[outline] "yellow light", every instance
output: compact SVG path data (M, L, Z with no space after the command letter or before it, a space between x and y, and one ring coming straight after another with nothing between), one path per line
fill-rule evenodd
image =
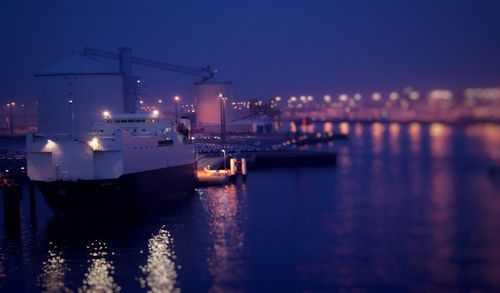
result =
M154 110L153 113L154 116L158 116L159 115L159 111L158 110Z
M105 118L109 118L110 116L110 112L106 110L102 112L102 114L104 117Z
M98 139L94 137L89 143L89 146L94 150L98 150L99 148L99 143Z
M175 96L174 99L176 102L180 100L180 97L179 96ZM220 95L221 95L221 94L220 93Z
M43 151L51 151L57 146L55 142L49 139L48 139L46 144L43 149Z

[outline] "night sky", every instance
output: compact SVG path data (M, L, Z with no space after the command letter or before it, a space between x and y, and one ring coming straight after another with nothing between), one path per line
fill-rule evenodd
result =
M68 55L72 48L79 45L110 50L120 47L132 47L134 55L181 65L199 67L209 64L219 69L218 80L232 80L235 84L234 92L239 99L297 95L316 95L379 91L386 92L412 86L423 91L438 88L461 90L467 87L500 86L500 1L371 1L312 1L237 1L180 0L174 1L74 1L70 0L42 1L2 0L0 6L0 35L2 39L0 50L0 99L2 103L12 100L29 104L34 102L36 83L33 75ZM146 98L169 97L178 94L190 101L194 91L192 84L198 78L136 66L134 70L144 81Z

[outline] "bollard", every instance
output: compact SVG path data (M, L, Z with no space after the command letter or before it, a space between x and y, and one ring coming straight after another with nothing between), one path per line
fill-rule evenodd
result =
M235 176L236 174L236 158L231 158L230 161L230 176Z
M236 166L237 161L236 158L231 158L230 161L230 180L232 181L236 181L236 177L237 173Z

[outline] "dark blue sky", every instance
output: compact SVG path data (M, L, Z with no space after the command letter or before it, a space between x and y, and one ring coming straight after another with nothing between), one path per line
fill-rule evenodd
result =
M133 48L134 55L194 67L210 64L219 69L219 79L235 81L235 95L242 98L300 95L317 95L362 92L399 90L407 85L422 89L443 88L462 89L466 87L500 86L500 1L404 1L400 0L290 1L210 1L206 0L148 1L96 1L49 0L39 1L2 0L0 4L0 34L2 41L0 48L0 100L4 102L11 99L27 102L34 99L36 83L33 74L61 59L75 46L80 45L111 50L125 46ZM151 97L179 94L187 97L193 94L192 82L197 78L150 69L134 67L146 84L146 93Z

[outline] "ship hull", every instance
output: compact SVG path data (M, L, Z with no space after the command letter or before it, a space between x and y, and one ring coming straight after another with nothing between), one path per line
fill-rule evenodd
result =
M93 216L108 215L116 213L126 213L153 208L183 197L193 191L195 186L194 164L187 164L178 166L122 175L116 179L65 181L61 180L48 182L42 181L35 182L52 210L57 215L66 217L71 216Z

